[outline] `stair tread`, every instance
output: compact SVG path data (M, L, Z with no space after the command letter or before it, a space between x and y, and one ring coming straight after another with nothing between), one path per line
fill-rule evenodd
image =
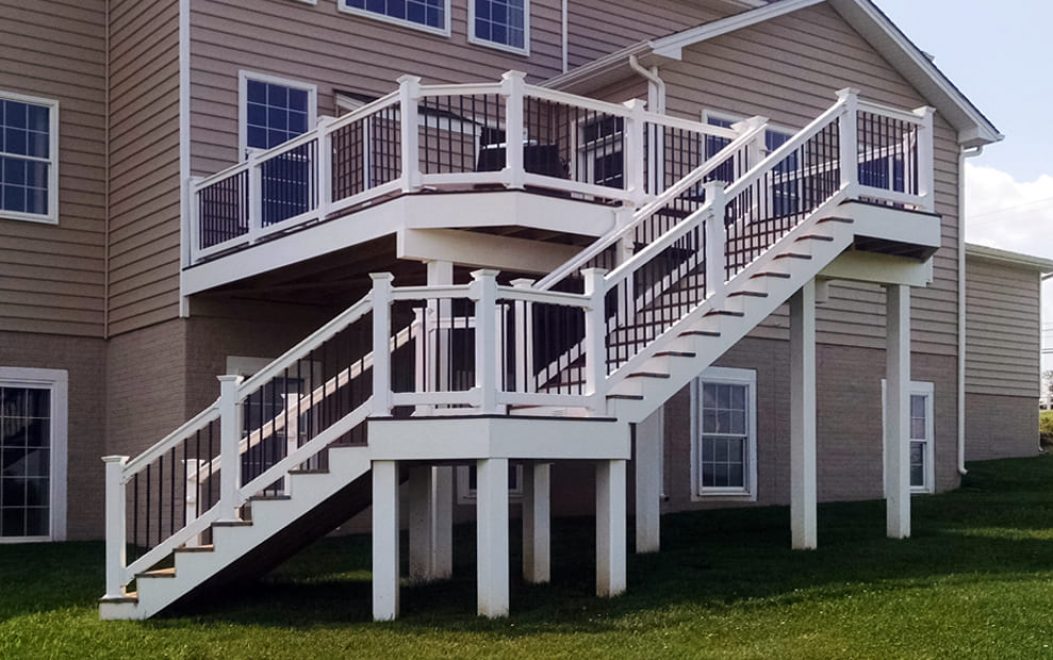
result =
M128 603L137 604L139 600L137 592L127 592L124 596L114 597L103 597L99 599L99 602L106 604L115 604Z
M679 336L697 336L716 337L720 337L721 335L720 331L700 330L687 330L680 333Z
M666 379L670 378L670 374L658 372L650 372L642 371L632 373L627 376L629 378L651 378Z
M176 574L174 567L167 567L169 568L158 569L137 573L135 578L174 578Z
M186 546L174 549L176 553L195 553L214 552L214 545L201 545L199 546Z
M644 400L645 397L643 395L623 394L608 394L605 398L612 400Z
M291 496L287 495L255 495L251 497L250 496L249 501L280 501L291 500Z
M788 273L773 272L769 271L755 274L751 276L751 279L767 277L772 277L784 279L790 279L791 275Z
M807 254L791 252L785 252L774 256L775 259L783 259L792 258L797 259L808 260L812 259L812 256Z
M729 294L728 297L750 297L765 298L769 296L769 294L765 292L753 291L737 291Z
M229 521L217 521L212 523L212 527L233 527L252 526L252 521L236 520L231 520Z
M668 351L663 351L656 353L656 357L678 357L693 358L697 356L697 353L690 351L681 351L672 350Z
M850 218L835 216L828 217L822 218L818 221L819 223L828 222L838 222L848 224L854 223L854 219Z
M796 240L799 241L812 240L825 241L829 242L834 240L834 237L826 235L816 234L809 234L798 237Z
M744 312L735 311L731 310L712 310L706 314L708 315L721 316L728 316L741 317L746 316Z

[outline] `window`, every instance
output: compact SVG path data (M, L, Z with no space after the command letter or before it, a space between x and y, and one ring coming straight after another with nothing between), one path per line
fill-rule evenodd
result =
M477 472L475 464L467 466L457 466L457 487L458 503L463 504L473 504L476 499L476 486ZM523 494L524 469L522 464L510 464L508 468L508 475L509 497L513 499L521 498Z
M471 26L470 41L529 55L529 0L472 0L470 4L471 12L470 20Z
M58 151L58 102L0 92L0 217L13 219L57 223Z
M913 493L935 493L934 446L934 422L933 418L934 386L932 382L912 382L909 407L910 459L910 485ZM882 429L885 427L885 412L887 408L887 382L882 379Z
M702 496L718 496L755 497L756 467L756 373L751 370L709 368L692 385L692 442L694 494Z
M241 72L239 82L241 104L239 134L242 158L246 157L252 150L263 150L273 148L310 130L316 122L316 87L309 84L281 79L266 75Z
M607 116L580 125L581 148L584 153L587 181L602 186L623 189L625 185L623 148L624 140L624 120L620 117Z
M66 473L66 423L67 375L65 371L37 369L0 368L0 542L47 540L61 540L65 539Z
M450 31L450 13L449 0L339 0L339 8L345 12L369 16L380 20L425 30L448 36Z

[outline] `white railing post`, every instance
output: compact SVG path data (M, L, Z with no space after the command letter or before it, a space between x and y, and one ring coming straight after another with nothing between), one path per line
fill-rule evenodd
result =
M329 213L332 201L332 176L331 159L332 153L330 124L334 121L333 117L324 116L318 118L316 126L318 132L317 143L316 170L317 212L320 220L324 220Z
M187 234L189 242L187 256L190 265L196 262L198 253L201 249L200 205L198 200L199 192L199 187L202 177L191 176L187 182L188 190L187 197L189 201Z
M241 479L241 462L239 449L242 423L242 407L238 399L238 389L243 377L235 375L218 376L220 383L220 485L219 520L232 521L241 519L237 516L238 500L238 491Z
M707 182L704 186L707 203L711 203L711 213L705 220L705 280L707 295L712 296L721 296L725 293L726 281L726 229L725 225L726 211L726 196L723 182Z
M590 299L585 316L584 338L585 370L584 376L585 392L591 401L590 408L594 414L601 415L606 414L606 384L607 374L606 321L605 304L607 289L605 277L607 270L595 268L588 268L581 271L584 281L584 295Z
M497 271L483 269L472 272L471 296L475 303L475 382L480 391L480 408L483 413L498 413L497 398L498 383L496 378L497 344L496 329Z
M298 412L300 408L298 402L301 396L295 393L291 393L283 397L283 406L287 412L294 407L296 412L289 414L286 412L285 433L286 438L286 456L291 455L299 449L299 417ZM286 495L291 494L291 478L286 475L284 485ZM348 369L348 377L350 381L350 369ZM292 469L300 468L302 466L298 465Z
M263 198L262 169L257 152L253 151L248 158L248 236L250 243L255 243L263 229Z
M633 99L624 103L630 114L624 118L624 163L626 191L633 205L638 208L644 204L647 198L647 192L645 182L645 164L644 131L645 119L644 114L646 103L640 99ZM660 164L652 164L654 168Z
M765 132L761 130L753 142L747 145L744 150L745 158L741 160L737 152L734 156L734 177L738 178L747 172L756 164L763 160L766 145ZM765 126L769 120L766 116L754 116L734 124L731 127L736 133L739 138L756 129Z
M916 169L918 178L918 186L917 195L923 198L922 207L924 211L935 212L934 152L934 108L926 106L913 111L921 120L918 135L917 161L914 165Z
M102 458L105 464L105 492L106 502L105 509L106 569L105 573L106 587L104 599L118 599L125 596L124 577L126 562L126 499L123 475L129 456L110 455Z
M419 393L427 392L431 381L431 371L426 361L427 355L425 348L428 339L429 331L428 327L430 311L424 308L414 308L414 319L410 335L414 343L414 392ZM419 414L429 414L432 410L432 406L417 406L415 411Z
M842 185L847 191L847 198L855 198L858 184L859 161L858 146L858 100L859 90L852 88L844 88L837 93L838 97L844 104L844 108L839 120L840 132L839 136Z
M416 76L405 75L398 78L400 104L402 187L403 192L413 192L420 188L419 144L419 118L420 78Z
M514 307L515 313L514 343L515 349L515 392L528 393L533 392L533 343L531 335L532 321L532 306L527 301L517 300ZM520 289L530 289L536 280L522 278L511 281L512 287Z
M389 416L392 408L391 373L391 358L389 346L391 330L391 311L393 275L389 273L371 273L370 277L373 283L372 293L373 319L372 343L373 347L373 416Z
M184 526L190 525L198 516L197 506L199 501L200 481L199 481L202 468L209 461L194 459L186 459L184 462L186 475L184 505ZM199 535L195 535L185 543L187 547L196 547L201 545Z
M525 122L525 73L520 71L508 71L502 75L502 94L506 97L505 104L506 119L505 124L505 175L508 187L523 188L525 176L524 164Z

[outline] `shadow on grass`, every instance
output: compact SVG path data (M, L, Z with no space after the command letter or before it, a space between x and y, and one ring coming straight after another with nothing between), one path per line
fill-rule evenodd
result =
M789 550L789 511L785 508L723 510L663 516L662 552L655 555L629 555L629 593L612 601L594 598L593 521L589 518L556 520L553 525L553 583L545 586L528 586L519 579L518 525L512 524L512 621L486 621L475 617L475 549L473 524L455 528L455 577L441 584L403 586L402 617L391 626L409 632L443 627L453 630L489 631L511 636L548 632L601 633L617 625L618 619L686 605L717 611L736 605L763 608L818 598L839 598L859 591L861 584L869 591L925 588L945 581L1024 580L1053 567L1053 457L975 464L959 492L914 499L914 537L906 542L885 539L883 501L824 505L820 507L820 550L802 553ZM288 628L315 628L364 624L370 620L369 537L325 538L259 582L227 588L144 625L160 628L178 627L192 621ZM93 604L102 582L102 544L62 544L53 546L0 547L0 582L21 585L0 598L0 616Z

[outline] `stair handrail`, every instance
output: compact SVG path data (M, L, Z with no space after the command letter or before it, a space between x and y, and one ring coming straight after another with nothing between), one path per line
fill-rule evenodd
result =
M763 117L755 117L735 126L742 126L742 130L737 137L713 156L679 180L633 214L631 221L625 225L599 238L586 248L534 284L533 289L547 290L581 268L604 251L634 232L642 222L649 218L684 193L697 186L702 180L730 158L739 150L749 145L767 129L767 119Z

